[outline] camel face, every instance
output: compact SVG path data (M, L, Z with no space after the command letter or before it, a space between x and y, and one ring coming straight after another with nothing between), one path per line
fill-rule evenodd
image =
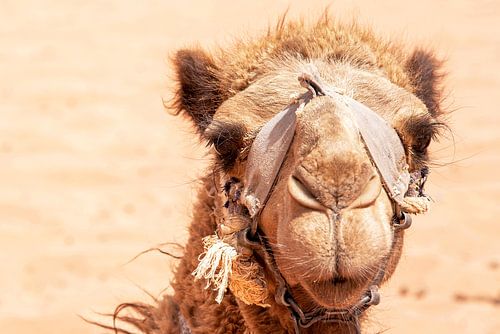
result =
M389 264L385 278L391 275L400 255L401 247L392 248L393 243L401 243L402 234L394 234L391 222L394 216L392 203L383 187L379 174L371 159L357 128L350 109L341 102L329 97L321 96L313 99L298 116L295 134L267 203L262 212L259 226L269 241L279 270L296 295L306 304L328 307L346 307L356 302L372 283L380 269L384 269L389 257ZM246 166L246 155L253 137L267 119L284 108L290 101L290 96L305 91L296 81L303 64L283 64L283 69L275 71L222 104L213 117L215 121L205 132L221 132L220 127L241 129L241 140L228 137L222 150L240 152L231 164L219 160L219 165L232 166L227 173L243 180ZM382 78L341 64L335 66L319 63L317 65L328 84L346 91L384 117L398 132L408 153L418 143L425 148L429 141L422 129L418 129L421 138L415 138L411 124L420 124L423 128L432 117L422 103L411 94ZM408 154L408 162L413 169L417 168L418 162L413 155ZM232 144L240 147L227 148L232 139Z
M353 121L345 107L326 97L315 100L304 111L303 117L299 119L294 141L276 186L262 214L262 230L270 237L278 267L288 283L302 288L313 301L326 307L345 307L354 303L369 286L391 250L393 234L391 228L392 210L391 203L384 190L376 169L372 164Z

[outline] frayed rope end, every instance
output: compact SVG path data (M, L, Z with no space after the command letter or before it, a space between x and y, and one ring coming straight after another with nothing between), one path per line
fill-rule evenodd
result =
M215 235L204 237L203 241L205 252L199 257L204 256L200 260L200 262L192 274L197 279L205 278L207 281L206 289L213 285L214 289L218 291L216 299L215 299L217 303L221 303L229 283L229 277L232 271L232 263L238 254L235 248L221 240Z

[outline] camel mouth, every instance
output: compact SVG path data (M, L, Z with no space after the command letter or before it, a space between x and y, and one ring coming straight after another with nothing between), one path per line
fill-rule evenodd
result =
M336 276L338 277L334 277L331 281L331 283L335 286L342 284L347 282L349 280L345 277L341 276Z
M354 304L362 295L366 288L366 284L361 282L358 280L349 278L342 276L336 276L331 279L313 282L302 282L301 284L311 299L317 304L323 307L332 308L345 308Z

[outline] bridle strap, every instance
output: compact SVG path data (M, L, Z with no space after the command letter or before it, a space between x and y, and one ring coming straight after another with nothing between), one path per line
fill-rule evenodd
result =
M328 96L343 103L351 112L368 152L380 175L386 190L391 199L397 203L401 202L408 188L410 177L407 164L405 151L397 132L378 114L365 105L348 96L338 89L329 86L323 83L316 68L311 65L309 73L304 73L299 76L299 81L302 86L315 90L317 95L321 95Z
M247 207L251 217L256 217L265 205L269 195L294 136L296 123L297 111L302 109L314 96L311 92L307 92L299 99L294 101L283 110L277 114L261 128L252 145L248 156L245 179L245 194L251 195L245 198ZM256 227L251 230L255 233Z
M359 317L369 306L378 304L380 300L378 286L384 278L389 257L387 256L367 291L356 305L346 309L332 309L322 308L307 313L303 311L293 298L286 283L276 264L270 247L257 230L261 212L269 197L294 136L298 112L312 99L317 96L327 96L343 103L351 112L371 158L380 175L386 190L394 205L393 231L408 228L412 223L409 215L401 212L399 205L408 187L410 179L404 148L395 130L380 116L371 109L337 90L322 83L316 68L311 64L307 72L300 75L298 79L301 85L308 90L265 124L256 136L249 152L244 183L245 187L242 199L252 219L251 226L240 233L240 242L251 248L260 249L277 285L275 296L275 301L289 309L292 318L296 334L300 334L300 328L307 328L320 321L353 325L360 334ZM396 236L394 235L390 253L392 253L396 244Z
M387 193L394 203L401 203L409 185L410 177L404 148L396 131L378 114L363 104L344 94L340 90L322 83L316 68L310 64L305 72L298 76L299 83L308 90L268 121L258 133L249 151L245 175L243 201L253 219L252 232L256 233L260 212L266 203L294 136L296 125L297 115L315 96L327 96L345 105L351 112L369 154L380 175Z

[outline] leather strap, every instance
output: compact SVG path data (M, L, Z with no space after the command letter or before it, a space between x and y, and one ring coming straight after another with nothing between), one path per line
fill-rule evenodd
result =
M408 188L410 177L406 161L405 150L397 133L381 116L363 104L333 88L322 83L316 70L311 64L307 73L303 73L298 77L301 85L308 88L308 92L304 93L298 101L294 101L286 108L277 114L263 126L257 135L250 149L244 182L245 187L243 197L244 203L248 209L251 216L255 221L266 202L292 141L296 127L297 111L302 108L314 97L320 95L328 96L339 102L343 102L350 111L358 127L359 131L373 162L377 168L382 179L387 192L394 202L401 203ZM251 232L257 231L255 223Z
M245 201L251 217L256 217L264 206L289 148L294 135L296 124L296 114L298 110L303 108L314 96L310 92L306 92L300 99L293 102L282 111L277 114L263 126L254 140L249 152L245 177L245 186L244 193Z
M355 118L360 133L371 157L379 172L388 193L391 198L398 203L402 202L410 181L410 177L404 148L398 135L394 129L379 115L363 104L349 97L344 97Z

